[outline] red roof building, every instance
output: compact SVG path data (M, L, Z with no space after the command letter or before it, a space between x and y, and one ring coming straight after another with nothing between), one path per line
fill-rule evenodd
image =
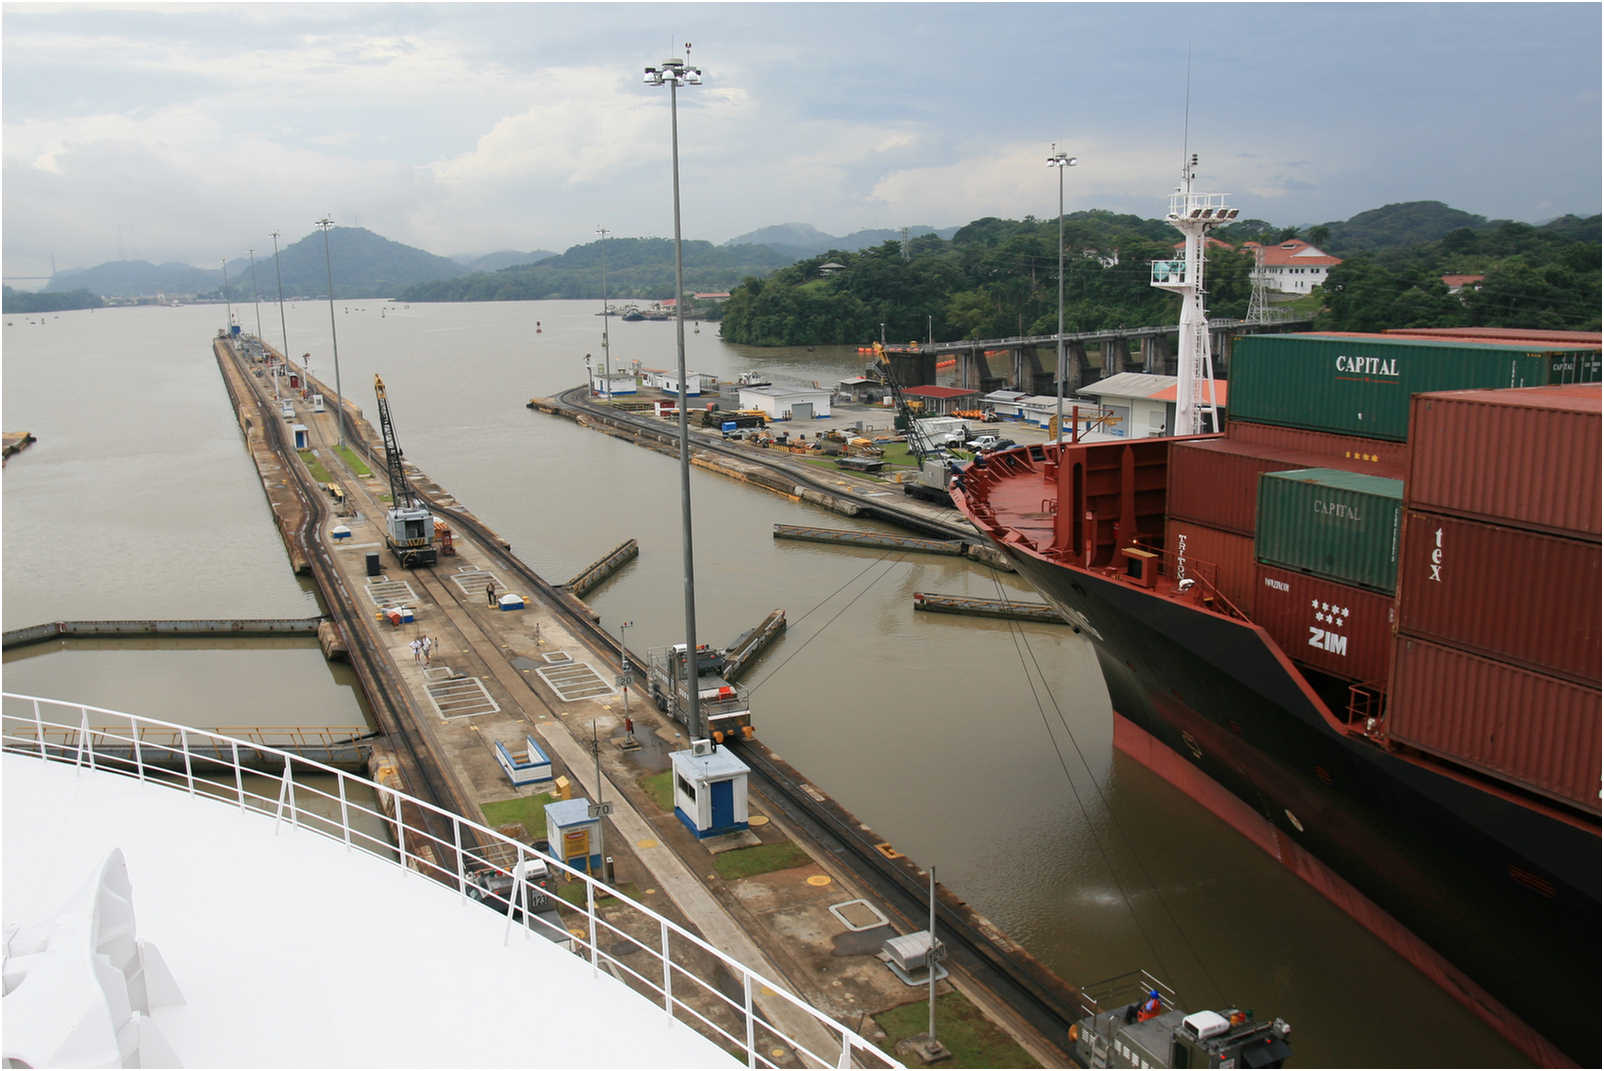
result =
M1478 291L1485 278L1484 274L1446 274L1441 276L1442 281L1450 294L1456 294L1467 288Z
M973 407L981 392L975 389L926 385L903 389L903 394L910 399L917 399L923 402L925 411L933 415L945 415L956 409Z
M1323 284L1331 268L1343 262L1340 258L1334 257L1300 239L1293 238L1283 242L1267 245L1254 242L1244 242L1242 249L1247 250L1262 250L1261 269L1268 289L1286 293L1308 293L1315 287Z

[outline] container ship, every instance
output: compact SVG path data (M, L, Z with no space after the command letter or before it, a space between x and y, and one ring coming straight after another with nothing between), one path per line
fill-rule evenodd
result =
M1095 646L1114 712L1116 744L1219 815L1327 896L1542 1064L1600 1064L1600 351L1598 334L1472 329L1437 333L1245 335L1234 340L1224 404L1230 412L1224 433L1020 447L971 465L954 480L954 503Z

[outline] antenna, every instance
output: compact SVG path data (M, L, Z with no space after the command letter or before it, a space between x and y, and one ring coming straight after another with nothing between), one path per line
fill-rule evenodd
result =
M1191 169L1188 165L1189 158L1195 166L1195 158L1190 156L1189 151L1190 78L1191 74L1191 46L1189 42L1187 53L1187 62L1185 86L1185 103L1183 117L1183 160L1182 169L1183 181L1189 184L1191 180Z

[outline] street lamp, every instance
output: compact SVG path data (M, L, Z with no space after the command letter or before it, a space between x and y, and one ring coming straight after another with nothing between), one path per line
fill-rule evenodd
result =
M227 272L226 257L221 260L223 277L223 290L225 298L227 313L227 322L228 332L231 336L233 326L232 317L231 300L229 296L229 285Z
M254 248L248 248L248 254L250 261L251 274L253 285L253 301L255 309L258 342L262 337L262 332L260 320L259 297L259 289L254 264Z
M628 653L625 644L625 631L634 625L634 621L624 621L619 624L620 638L620 678L622 683L624 702L624 712L627 721L629 714L629 702L628 698L631 673L628 661Z
M343 394L341 388L332 285L332 271L329 250L328 232L333 226L332 218L324 217L314 223L323 231L325 250L326 269L328 276L328 294L331 323L331 337L336 380L336 421L338 433L338 445L344 448L344 423Z
M606 392L609 402L612 397L612 386L610 374L609 317L607 299L605 243L608 232L605 227L597 226L596 231L600 237L602 277L604 332L603 342L604 356L604 378L607 385Z
M287 332L284 315L282 279L279 264L278 242L279 232L270 232L274 247L274 260L278 291L278 301L281 320L281 332L283 340L282 356L285 363L289 360L289 350L287 342Z
M1055 380L1057 437L1061 442L1063 434L1063 387L1065 356L1064 349L1064 238L1063 175L1065 168L1077 165L1077 158L1058 151L1055 143L1052 143L1052 155L1047 158L1047 165L1057 168L1059 181L1058 292L1057 353Z
M643 82L649 86L668 85L670 89L676 298L676 331L679 381L679 450L681 485L684 602L685 606L688 705L685 724L692 740L703 738L696 672L694 576L690 492L688 406L683 307L683 273L677 127L677 89L683 85L701 85L702 69L689 64L690 45L686 44L686 60L669 58L659 66L645 66Z

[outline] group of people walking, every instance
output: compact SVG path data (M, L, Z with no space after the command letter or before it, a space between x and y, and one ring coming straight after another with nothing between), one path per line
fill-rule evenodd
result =
M431 637L424 635L411 641L410 646L414 655L414 663L430 665L431 655L435 645Z

